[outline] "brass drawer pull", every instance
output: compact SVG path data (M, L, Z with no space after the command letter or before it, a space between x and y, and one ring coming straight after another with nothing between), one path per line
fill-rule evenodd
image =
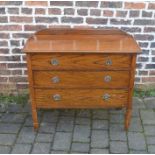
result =
M106 61L106 65L108 66L112 65L112 61L113 60L109 59L107 60Z
M56 101L60 101L61 99L61 98L60 94L54 94L53 96L53 100Z
M103 100L108 101L110 99L110 95L107 93L103 95Z
M56 76L52 78L52 82L55 83L56 83L60 82L60 78L57 76Z
M51 64L54 66L60 65L59 64L59 63L58 59L55 58L51 60Z
M110 82L112 78L110 78L112 77L108 75L104 77L104 81L106 82Z

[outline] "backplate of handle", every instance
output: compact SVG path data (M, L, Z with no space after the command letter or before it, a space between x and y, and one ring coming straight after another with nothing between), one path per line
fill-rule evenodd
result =
M108 75L104 77L104 81L106 82L110 82L112 78L110 78L112 77Z
M107 59L105 63L107 66L111 66L112 64L112 60L111 59Z
M59 94L54 94L52 97L54 101L60 101L61 99L61 95Z
M51 79L53 83L57 83L60 82L60 78L57 76L53 76L55 77L51 77L53 78Z
M108 101L110 98L110 94L107 93L102 96L103 100Z
M55 58L51 59L51 63L54 67L55 66L59 65L59 60Z

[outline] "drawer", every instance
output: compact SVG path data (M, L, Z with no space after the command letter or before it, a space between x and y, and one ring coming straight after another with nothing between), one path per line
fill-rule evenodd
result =
M126 105L127 101L127 90L121 90L112 89L114 90L106 89L67 89L69 90L63 89L35 89L35 99L37 107L38 108L103 108L108 108L123 107Z
M118 54L120 55L111 54L105 55L107 54L69 54L65 53L67 54L35 54L31 55L31 59L32 69L35 70L128 70L130 67L130 60L131 56L127 54L126 55Z
M126 88L128 87L129 79L129 71L34 71L34 83L35 87L44 87L50 88L48 87L55 88Z

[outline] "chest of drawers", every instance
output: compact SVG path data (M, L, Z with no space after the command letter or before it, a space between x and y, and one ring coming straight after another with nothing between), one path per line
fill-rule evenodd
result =
M84 29L80 30L74 29L45 29L36 33L31 37L29 39L25 45L24 52L26 52L27 60L30 93L32 109L32 115L34 124L34 128L38 128L37 109L42 108L115 108L126 108L125 119L125 129L128 129L130 121L132 106L132 95L134 83L134 77L136 62L136 55L140 52L140 48L134 40L133 37L117 29Z

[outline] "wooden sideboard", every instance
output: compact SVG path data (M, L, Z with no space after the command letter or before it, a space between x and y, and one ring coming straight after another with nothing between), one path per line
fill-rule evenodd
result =
M132 36L120 30L116 29L45 29L35 33L32 37L30 37L24 47L24 53L26 51L29 82L30 96L31 97L32 113L34 128L38 128L37 109L44 108L101 108L126 108L125 117L125 129L127 130L129 126L131 116L132 104L132 96L134 84L134 79L136 64L136 55L141 52L141 50Z

